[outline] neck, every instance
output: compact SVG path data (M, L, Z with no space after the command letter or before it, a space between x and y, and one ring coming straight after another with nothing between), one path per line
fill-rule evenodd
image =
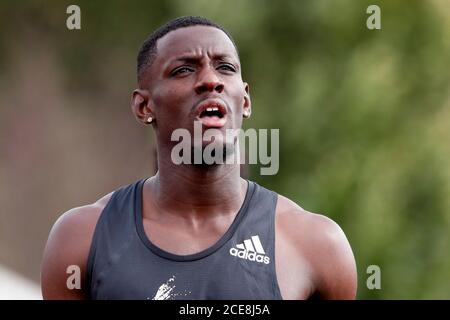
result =
M158 161L158 171L155 176L150 179L149 183L152 187L149 187L153 204L157 208L157 212L172 214L190 219L229 215L235 215L240 208L244 200L247 189L247 182L240 177L240 164L206 166L186 165L176 165L170 162L166 162Z

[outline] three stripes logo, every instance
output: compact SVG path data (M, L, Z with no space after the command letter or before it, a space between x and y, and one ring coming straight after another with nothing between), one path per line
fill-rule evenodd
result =
M232 256L235 256L244 259L261 263L268 264L270 263L270 257L266 256L258 235L250 237L251 239L244 240L243 244L237 244L236 247L231 248L229 252Z

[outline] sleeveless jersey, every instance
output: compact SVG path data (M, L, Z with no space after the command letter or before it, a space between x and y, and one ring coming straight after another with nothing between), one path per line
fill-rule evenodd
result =
M198 253L187 255L177 255L163 250L150 241L144 230L142 215L142 194L145 178L115 190L100 216L94 231L87 264L86 286L91 299L152 299L156 300L179 299L202 300L211 299L218 300L222 299L263 300L282 299L276 276L274 251L275 245L275 211L278 195L254 182L249 180L246 195L243 203L230 226L218 241L210 247Z

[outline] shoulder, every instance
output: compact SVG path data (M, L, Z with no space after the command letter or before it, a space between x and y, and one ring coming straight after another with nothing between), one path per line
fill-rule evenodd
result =
M276 218L277 232L284 243L292 248L292 254L300 256L302 260L308 264L311 271L314 295L322 298L337 299L353 299L356 294L356 265L352 250L345 234L340 226L333 220L323 215L310 212L302 208L291 200L279 194L276 213Z
M304 236L315 240L320 240L320 243L331 241L333 243L340 240L344 235L342 230L336 222L329 218L323 215L310 212L304 209L291 200L279 194L276 212L276 219L277 223L282 229L283 234L286 234L294 240L305 240Z
M74 236L76 236L78 232L70 232L72 231L89 228L95 226L96 223L101 213L111 197L113 192L111 192L98 200L94 203L74 208L71 209L61 215L56 221L51 231L50 236L55 235L59 233L62 235L69 235L73 233Z
M68 275L66 272L69 266L77 266L81 272L82 284L84 279L88 255L90 250L91 242L98 219L113 193L113 191L98 200L94 203L87 205L74 208L62 214L54 224L50 232L44 252L41 273L41 280L42 292L45 299L78 298L82 298L83 294L83 290L71 291L66 288L66 282Z
M303 235L310 237L316 237L324 242L332 241L332 243L340 241L345 236L339 225L331 219L321 214L314 213L307 211L291 200L281 195L278 195L278 200L276 212L277 214L276 218L279 225L283 226L283 231L296 238L300 236L299 231L301 230Z

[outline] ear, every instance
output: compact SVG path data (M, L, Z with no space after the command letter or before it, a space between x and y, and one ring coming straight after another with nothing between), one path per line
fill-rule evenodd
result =
M245 93L244 98L243 113L248 115L247 118L250 117L251 113L251 100L249 92L249 87L248 83L244 82L244 87Z
M148 90L140 89L135 89L132 94L131 107L132 111L135 116L137 120L143 124L148 124L147 120L151 117L154 119L153 111L151 105L151 101L150 96Z

